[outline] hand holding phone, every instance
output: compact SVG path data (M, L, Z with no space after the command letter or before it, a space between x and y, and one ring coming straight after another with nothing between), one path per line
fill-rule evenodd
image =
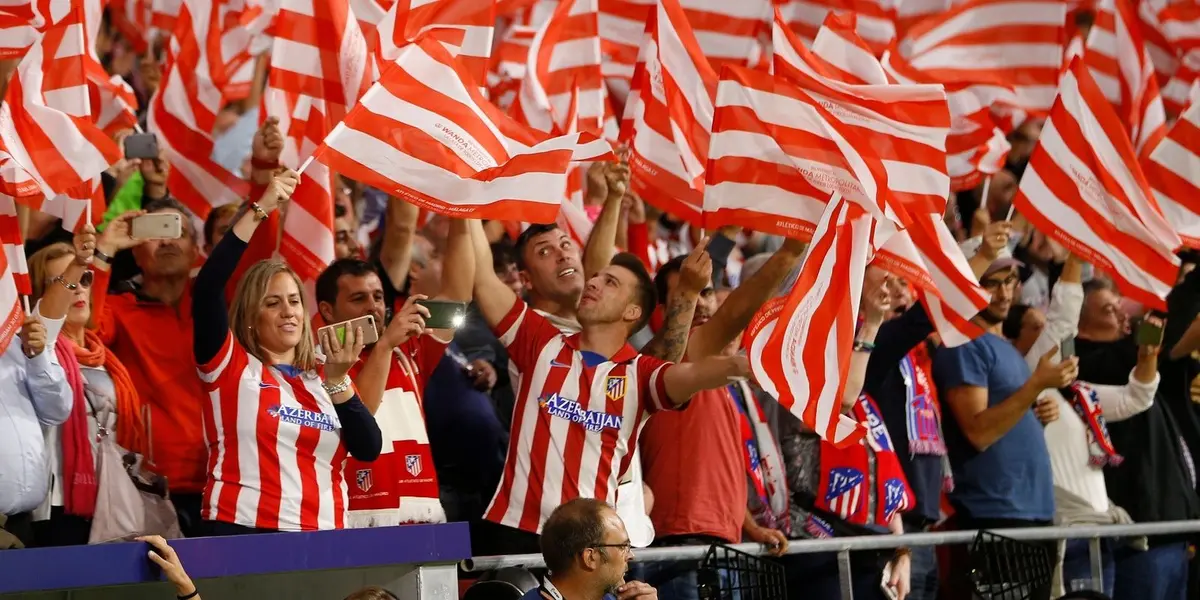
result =
M159 212L141 215L134 218L130 221L130 237L136 240L159 239L178 239L182 237L183 231L182 217L178 212Z
M417 300L416 305L423 307L428 311L428 315L425 319L425 327L431 329L457 329L465 322L467 304L463 302L439 300Z
M363 337L361 341L364 345L370 345L378 341L378 332L373 315L366 315L362 317L325 326L318 330L318 340L324 340L326 335L332 335L339 345L345 345L347 337L347 332L361 329Z
M1136 340L1138 345L1143 347L1150 346L1154 347L1161 346L1163 341L1165 332L1163 323L1159 318L1148 315L1140 321L1136 331Z
M126 159L155 159L159 157L159 148L156 135L153 133L133 133L124 138L124 153Z

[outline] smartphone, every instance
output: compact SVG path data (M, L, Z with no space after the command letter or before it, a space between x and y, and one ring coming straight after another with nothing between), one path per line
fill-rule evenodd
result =
M135 133L128 136L124 139L124 150L125 158L132 159L154 159L159 157L159 149L156 135L153 133Z
M1075 337L1068 337L1061 342L1060 350L1058 360L1063 361L1075 356Z
M375 344L378 340L378 332L373 315L367 315L355 319L334 324L323 327L318 330L318 343L322 343L325 338L326 333L330 333L338 340L339 344L344 344L346 339L347 332L358 328L362 329L364 345Z
M429 310L430 316L425 319L425 327L432 329L456 329L462 325L465 320L467 306L465 302L434 300L420 300L415 303Z
M182 216L175 212L161 212L139 216L131 220L130 229L131 237L135 239L177 239L182 237Z
M1162 344L1164 337L1164 330L1162 326L1156 324L1143 319L1138 326L1136 334L1136 341L1139 346L1158 346Z

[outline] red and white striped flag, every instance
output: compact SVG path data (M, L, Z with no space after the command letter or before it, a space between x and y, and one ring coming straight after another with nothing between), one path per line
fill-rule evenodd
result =
M1142 169L1166 220L1172 224L1184 243L1193 248L1200 248L1200 154L1200 103L1193 102L1180 116L1163 139L1141 162Z
M145 54L149 49L149 34L151 27L152 14L151 9L151 0L108 0L109 14L113 24L120 34L122 38L130 44L136 54Z
M19 0L15 3L7 3L0 4L0 60L21 58L32 44L40 37L40 29L45 28L46 18L42 16L47 12L39 10L35 3L29 0ZM41 0L38 4L43 8L47 8L44 3L48 0Z
M358 21L359 27L366 41L370 52L376 52L379 44L379 38L378 27L385 17L388 11L396 0L350 0L350 8Z
M1165 309L1164 299L1175 283L1180 261L1172 253L1182 242L1165 219L1137 162L1135 151L1117 115L1081 60L1076 59L1063 77L1059 95L1042 130L1014 199L1014 205L1036 228L1088 262L1109 273L1127 297L1152 309Z
M733 2L722 0L679 0L685 16L693 31L703 53L717 73L725 65L744 67L753 67L760 57L762 41L769 37L772 12L771 0L740 0Z
M24 312L20 294L28 295L32 293L21 233L18 221L16 207L10 198L0 198L0 242L3 246L3 252L0 252L0 353L4 353L22 325L24 318Z
M1188 95L1193 83L1200 73L1200 4L1191 2L1170 5L1162 9L1156 16L1163 37L1178 56L1176 68L1170 72L1160 91L1167 114L1172 117L1180 114L1188 105ZM1160 65L1162 61L1156 58L1156 47L1149 39L1145 39L1146 48L1154 62L1160 83L1163 81ZM1139 16L1145 24L1147 9L1157 3L1151 2L1142 2L1139 6Z
M601 45L605 58L602 64L602 70L612 92L622 103L630 89L630 84L639 59L640 50L647 22L655 9L656 0L599 0L599 34L601 38Z
M1101 0L1093 26L1086 42L1083 60L1090 70L1090 75L1107 99L1111 102L1124 123L1130 138L1139 152L1149 152L1165 134L1166 128L1165 110L1160 95L1153 63L1145 46L1144 39L1133 5L1127 0Z
M348 0L282 0L277 16L271 66L264 101L267 115L279 118L286 145L280 161L294 169L305 161L370 87L370 68L367 44ZM281 255L304 281L313 281L334 258L333 174L328 167L314 161L304 169L284 220L280 249Z
M718 90L704 196L704 225L708 229L732 224L802 239L812 236L833 192L883 216L887 185L886 168L863 138L840 122L822 103L783 78L744 68L726 67Z
M95 45L102 22L105 0L83 0L85 20L85 47L86 51L85 64L92 104L92 115L97 126L112 138L121 130L133 129L138 122L137 113L138 101L132 88L120 75L109 75L99 61Z
M553 14L540 28L529 49L525 74L519 93L510 113L518 121L545 133L553 130L568 131L576 128L595 133L609 139L617 139L617 124L608 103L607 91L601 72L602 58L598 33L597 0L563 0ZM578 123L566 122L573 102Z
M50 22L22 59L9 83L4 103L0 108L0 142L13 161L26 171L39 188L40 195L17 197L30 207L63 219L63 227L74 230L92 195L69 193L84 188L91 190L93 181L121 156L120 148L93 122L85 66L85 15L83 3L77 0L71 3L55 22Z
M512 120L487 101L461 65L435 38L425 36L407 47L313 155L339 173L402 198L422 208L454 217L553 222L565 195L571 162L613 159L611 145L585 132L550 138Z
M794 32L806 43L813 44L820 30L830 16L852 17L853 31L866 42L871 53L878 57L887 48L896 36L897 6L903 6L907 2L892 0L776 0L777 9L790 30Z
M822 104L840 106L862 101L866 110L844 123L848 128L857 129L888 167L887 183L896 199L905 205L911 221L908 228L891 236L874 259L884 268L912 282L946 346L957 346L979 336L983 331L970 320L988 304L988 295L981 289L963 253L942 219L949 188L945 173L950 161L946 151L949 111L941 86L892 85L879 62L855 33L850 20L831 15L817 36L811 54L777 25L778 48L777 67L807 83ZM870 110L880 105L890 112L881 113ZM853 114L843 110L834 114Z
M768 382L775 388L777 400L823 439L841 447L858 442L867 430L853 419L841 413L855 335L865 270L870 259L874 219L856 203L835 196L829 202L813 237L796 282L776 319L776 323L758 354L759 369L766 376L757 378L765 390ZM750 363L755 365L755 344L751 342Z
M998 87L1012 89L1011 97L994 99L1009 107L1033 114L1044 114L1052 105L1061 67L1065 37L1066 4L1060 0L973 0L933 17L920 21L898 41L895 51L917 71L938 82L989 82Z
M486 85L488 64L493 43L496 0L396 0L379 26L379 55L381 64L388 63L396 59L404 47L426 32L443 43L463 64L467 71L480 86Z
M489 99L503 110L509 110L516 98L526 73L530 47L538 32L535 28L519 25L509 26L493 52L487 80Z
M705 170L718 77L706 60L677 0L663 0L646 25L647 32L634 82L636 96L632 93L627 101L620 139L629 143L633 191L652 204L695 224L701 223Z
M167 186L198 218L204 219L213 207L243 200L250 190L246 182L211 159L213 144L211 135L216 115L222 104L222 91L225 81L213 78L225 71L224 66L213 66L222 59L211 55L210 50L221 43L218 13L210 0L185 0L176 22L178 26L169 44L162 82L151 104L147 128L158 133L159 144L171 166Z

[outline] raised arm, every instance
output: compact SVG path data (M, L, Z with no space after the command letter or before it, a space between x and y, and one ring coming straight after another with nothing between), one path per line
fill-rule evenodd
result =
M225 287L237 268L241 257L259 224L284 201L288 199L298 183L298 174L289 170L277 176L257 203L250 203L243 207L236 216L229 233L223 237L201 269L193 284L192 310L194 334L193 348L194 356L198 364L208 363L217 355L228 334L228 317L224 297Z
M482 267L474 269L474 293L475 303L484 319L490 327L495 328L509 312L518 299L514 292L498 277L490 266L492 262L492 253L480 220L467 220L467 224L474 249L475 264Z
M743 356L711 356L697 361L672 365L668 368L663 376L668 400L675 406L681 406L690 400L694 394L704 390L719 388L738 378L748 377L750 373L748 359Z
M768 300L772 298L783 281L799 262L803 254L805 245L797 240L789 238L784 244L764 265L756 274L733 291L709 321L692 332L688 345L687 356L694 360L718 354L746 328L753 316Z
M699 296L709 285L712 277L713 263L706 250L707 242L702 240L681 265L678 283L668 296L666 301L663 326L640 352L670 362L681 362L686 354L688 341Z
M403 289L410 270L413 242L420 210L416 206L391 196L388 202L385 220L385 229L380 250L379 261L384 271L397 290ZM448 259L444 264L451 264Z
M1042 357L1037 368L1027 382L1009 397L992 406L988 406L988 391L986 379L980 377L982 370L971 367L959 367L961 374L956 385L950 386L945 395L946 402L968 441L977 451L983 452L1011 430L1027 413L1043 391L1047 389L1063 387L1073 381L1078 371L1077 358L1073 357L1065 361L1054 363L1053 358L1057 351L1056 347ZM968 356L960 359L963 364L971 362ZM959 353L969 353L972 349L963 349Z
M981 278L993 261L997 259L1001 251L1007 246L1012 230L1012 224L1008 222L994 222L987 225L982 236L980 245L973 256L967 260L977 279Z
M585 278L589 278L593 275L609 265L614 255L622 202L628 187L630 173L628 165L620 163L593 163L588 170L587 177L588 187L587 192L592 201L603 201L603 207L600 215L595 223L587 241L583 258Z

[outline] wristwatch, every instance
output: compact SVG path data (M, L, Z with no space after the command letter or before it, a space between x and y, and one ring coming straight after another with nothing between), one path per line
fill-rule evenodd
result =
M111 265L113 258L97 248L93 250L93 258L106 264Z

